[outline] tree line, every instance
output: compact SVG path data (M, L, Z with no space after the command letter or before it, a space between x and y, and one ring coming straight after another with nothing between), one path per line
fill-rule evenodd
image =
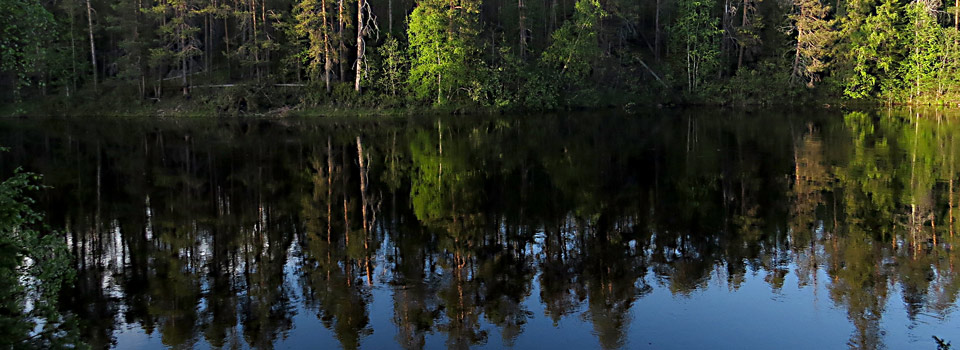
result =
M0 5L0 86L4 86L3 100L8 103L36 97L113 93L142 100L192 95L198 87L261 86L294 86L300 101L312 104L428 105L469 104L499 108L549 109L633 101L643 97L673 102L762 103L811 96L922 104L949 104L957 98L960 82L960 6L935 0L667 0L645 1L599 0L197 0L1 0Z

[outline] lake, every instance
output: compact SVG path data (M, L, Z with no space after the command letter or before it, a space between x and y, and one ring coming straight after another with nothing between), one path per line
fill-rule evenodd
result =
M18 167L45 175L36 206L74 252L78 280L62 294L61 306L80 317L83 336L95 349L227 348L286 349L502 349L743 349L938 349L934 336L960 344L958 253L952 250L960 241L960 121L957 114L905 109L858 111L833 109L797 110L655 109L631 115L616 111L524 116L465 116L341 119L221 119L37 118L0 120L0 145L11 148L0 156L0 171L5 177Z

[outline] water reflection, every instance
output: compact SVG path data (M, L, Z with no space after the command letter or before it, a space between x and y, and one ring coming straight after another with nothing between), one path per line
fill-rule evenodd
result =
M272 348L280 344L333 340L343 348L462 348L530 345L525 336L577 321L590 328L592 346L609 349L646 344L664 348L682 341L638 333L633 323L660 316L638 314L637 305L652 295L668 292L675 304L746 292L744 286L759 280L783 303L805 308L808 300L783 291L794 287L840 310L854 330L842 339L822 335L827 346L869 349L901 346L933 348L932 334L952 340L941 329L958 329L955 312L960 280L954 270L956 235L959 123L936 113L906 111L704 115L696 111L657 116L614 115L390 120L343 122L296 120L9 120L0 122L0 142L13 150L0 156L0 169L9 173L16 165L47 175L43 200L50 226L61 230L77 257L78 283L62 297L66 306L84 319L84 337L96 347L152 347L120 335L136 330L167 347ZM306 331L305 319L317 320L330 334ZM667 329L683 329L685 320L662 319ZM768 347L776 343L751 343L745 338L737 346ZM783 319L784 327L816 327ZM748 309L736 318L755 317Z

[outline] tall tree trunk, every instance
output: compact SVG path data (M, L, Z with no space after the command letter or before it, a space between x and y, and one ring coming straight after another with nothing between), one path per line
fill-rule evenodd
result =
M76 60L77 62L76 51L75 28L75 22L74 7L70 7L70 29L71 51L71 58L72 72L71 81L72 91L76 92L77 86L76 82L77 80L77 69ZM70 97L70 88L67 92L67 97Z
M520 56L522 60L525 59L526 51L526 29L524 21L525 21L523 0L517 0L518 8L518 18L519 38Z
M741 28L746 28L748 23L748 15L749 7L748 0L743 0L742 7L742 19ZM743 63L743 58L745 50L745 44L742 39L739 44L738 57L738 63L737 68L738 72L742 67Z
M361 92L361 85L360 85L363 72L363 63L365 47L365 43L363 38L365 25L364 24L364 20L363 11L364 13L365 0L358 0L357 10L358 9L356 28L357 26L357 43L356 41L357 53L356 65L355 88L355 92Z
M339 24L338 37L338 61L340 73L339 78L341 82L345 81L345 67L344 63L345 59L346 49L344 44L343 35L345 27L344 17L344 6L343 2L346 0L338 0L338 20Z
M332 67L332 63L330 55L329 30L328 23L327 24L326 0L321 0L321 9L324 52L324 77L326 92L331 93L330 76Z
M182 72L181 76L182 90L184 96L189 95L189 90L187 76L189 68L186 55L187 49L186 44L185 23L181 23L178 27L178 32L180 39L180 46L181 66ZM181 5L180 14L185 19L187 10L184 5Z
M732 7L731 0L724 0L723 11L721 23L722 36L721 45L721 55L725 58L729 58L729 52L730 48L731 36L734 32L732 29L732 21L730 13L730 8ZM717 71L723 71L721 69Z
M260 0L261 10L260 14L261 16L262 31L264 32L264 41L270 41L269 23L266 19L266 0ZM271 58L271 54L270 45L266 45L263 49L264 52L260 55L265 63L264 65L260 66L263 75L269 77L271 65L270 66Z
M389 15L388 30L391 35L393 32L392 26L393 22L393 13L392 6L393 0L388 0L388 11Z
M92 12L93 12L90 0L86 0L86 4L88 17L88 30L91 52L91 59L93 71L93 75L94 89L95 93L98 89L98 74L96 54L94 39L92 20Z
M210 61L209 56L210 52L210 42L211 44L210 35L210 18L209 13L205 13L204 18L204 40L203 51L204 67L204 71L209 71L210 67Z
M800 54L802 45L802 41L804 30L802 26L799 22L803 20L805 13L804 6L801 1L800 12L800 20L797 21L797 35L795 51L795 57L792 69L791 80L798 78L800 74Z
M138 47L137 61L137 65L140 76L138 87L140 100L144 99L146 95L146 70L142 62L143 58L143 49ZM140 42L139 31L142 21L141 12L143 8L143 0L138 0L135 14L136 22L134 33L134 39L136 42Z
M254 60L254 73L257 78L258 83L261 77L260 75L259 56L259 45L257 35L257 11L255 0L251 0L250 5L252 21L252 37L254 44L253 52Z
M437 76L438 74L437 83L437 102L438 106L440 104L442 100L441 99L442 90L441 85L441 78L442 74L438 69ZM437 53L437 63L439 67L441 63L441 59L439 53L439 43L435 43L435 49Z
M226 55L225 59L227 67L227 77L229 81L231 74L231 60L229 56L230 52L229 29L229 25L227 16L224 16L223 20L224 28L224 42L226 50Z
M660 58L660 45L661 39L660 20L661 0L656 0L655 15L655 27L654 50L654 55L655 59L659 64Z

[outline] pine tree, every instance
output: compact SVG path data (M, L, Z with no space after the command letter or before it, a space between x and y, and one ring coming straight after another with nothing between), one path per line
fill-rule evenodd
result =
M795 12L791 17L796 37L795 57L792 70L792 78L806 80L806 84L811 87L829 67L830 49L836 38L834 27L836 20L828 19L831 9L819 0L795 0Z
M201 55L197 33L201 30L192 23L192 18L196 17L195 5L189 0L159 0L156 5L148 11L160 19L161 23L159 30L163 47L151 49L151 62L154 67L159 67L166 64L178 65L181 81L182 92L185 96L189 94L188 76L190 71L189 63L193 57Z
M312 77L317 77L322 72L327 93L331 92L330 77L332 66L330 35L331 29L328 25L327 0L302 0L295 6L295 18L296 22L294 29L296 34L307 37L307 46L304 50L308 63L308 70Z
M148 54L147 49L151 43L146 37L142 24L143 8L142 0L136 1L125 1L113 4L112 8L117 15L108 17L108 31L120 37L119 47L121 51L120 55L117 59L118 73L118 78L125 81L136 83L140 99L144 98L146 94L146 81Z

